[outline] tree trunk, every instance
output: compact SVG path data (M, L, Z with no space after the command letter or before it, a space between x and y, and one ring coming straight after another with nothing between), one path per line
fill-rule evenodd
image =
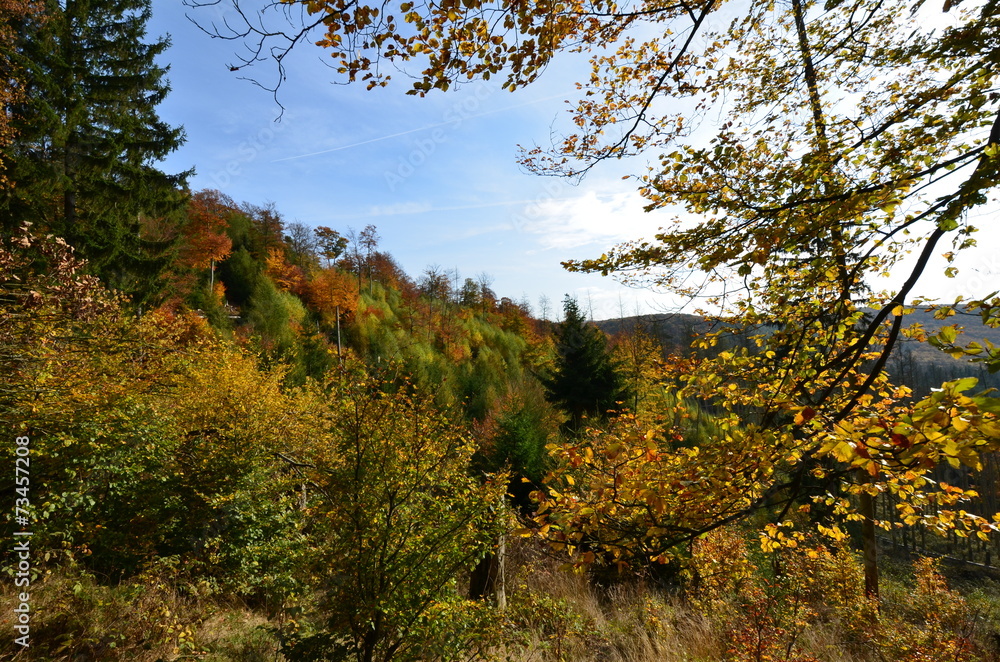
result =
M480 561L472 572L470 577L469 598L477 600L492 599L499 609L506 609L505 576L505 558L506 554L505 545L506 535L501 535L494 553L489 553Z
M341 343L341 334L340 317L339 304L336 308L336 322L337 344L337 350L338 362L342 364Z
M863 518L862 525L862 543L864 562L865 584L865 596L870 599L879 600L879 574L877 562L877 544L875 530L874 498L866 492L861 492L859 502L859 510ZM871 482L866 473L864 482Z

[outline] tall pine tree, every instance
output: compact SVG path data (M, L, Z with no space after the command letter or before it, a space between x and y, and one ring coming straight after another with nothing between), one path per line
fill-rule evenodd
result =
M142 298L155 289L155 281L172 240L144 235L144 219L174 213L180 206L188 172L168 176L155 165L183 143L183 130L166 125L155 110L168 92L167 70L154 60L170 44L165 37L146 43L146 25L151 14L150 0L46 0L43 20L29 15L22 20L11 58L25 71L23 100L13 108L12 119L18 138L5 150L13 187L6 191L0 207L0 222L7 230L26 220L63 237L91 262L92 269L109 285Z
M576 300L567 295L564 300L564 321L557 327L556 336L557 359L553 372L542 380L549 400L564 410L571 417L566 426L570 433L580 431L584 417L604 418L610 410L619 409L619 403L626 398L624 381L613 363L603 332L587 322L580 311Z

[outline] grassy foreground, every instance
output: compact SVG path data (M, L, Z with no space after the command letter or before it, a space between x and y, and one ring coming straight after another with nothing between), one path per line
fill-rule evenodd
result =
M856 554L820 547L764 555L734 532L720 532L695 545L687 569L664 582L652 578L604 581L562 570L529 541L513 545L507 568L507 609L493 614L461 650L439 659L523 662L657 662L768 661L803 662L963 661L1000 659L1000 581L939 566L925 559L911 564L889 559L884 565L881 611L862 597L863 578ZM116 586L101 585L96 579L62 567L33 585L31 647L21 650L11 644L16 595L11 581L5 582L0 602L0 631L5 632L2 659L67 661L114 660L141 662L194 659L216 662L275 662L289 659L281 653L281 632L298 626L287 617L213 594L209 586L176 585L165 572L140 576Z

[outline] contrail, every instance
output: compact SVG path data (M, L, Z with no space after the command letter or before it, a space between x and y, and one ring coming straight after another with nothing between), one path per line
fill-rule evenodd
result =
M454 124L456 120L449 120L387 135L329 149L271 160L272 163L287 161L341 151L368 144L382 141L443 126ZM528 101L523 103L492 110L473 115L462 117L460 121L478 118L515 109L556 98L565 97L567 93L561 93Z
M403 209L383 212L375 211L362 214L329 217L334 220L348 220L386 216L421 214L433 212L463 210L508 206L526 204L539 204L539 199L527 199L525 200L512 200L488 203L440 207L431 207L412 209ZM576 198L546 198L543 202L565 202L574 200Z

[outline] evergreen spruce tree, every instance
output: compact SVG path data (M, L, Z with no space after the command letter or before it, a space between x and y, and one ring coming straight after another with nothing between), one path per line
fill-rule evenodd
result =
M571 434L580 430L585 417L604 419L608 411L619 408L618 403L626 398L624 381L613 363L603 332L587 322L581 313L576 300L567 295L564 300L564 321L557 327L556 336L557 357L554 372L542 379L549 400L564 410L570 417L566 427Z
M24 70L23 100L13 108L12 119L18 137L4 152L14 186L5 192L0 207L0 223L6 230L27 220L46 231L63 237L90 261L92 270L109 285L141 298L155 289L155 280L165 261L172 238L144 236L144 218L165 216L179 209L188 172L168 176L155 165L183 143L183 130L166 125L155 110L168 92L167 69L154 61L170 43L164 38L146 43L146 25L151 14L150 0L46 0L43 17L27 16L21 22L13 53L7 54Z

